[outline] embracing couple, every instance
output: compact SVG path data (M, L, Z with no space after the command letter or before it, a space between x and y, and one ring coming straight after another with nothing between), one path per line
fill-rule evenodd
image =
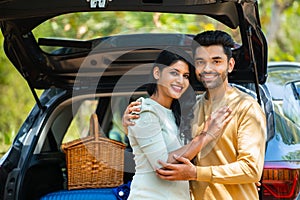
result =
M164 50L159 54L153 66L147 90L150 98L141 98L127 107L123 117L123 126L128 129L128 137L133 150L136 167L131 187L129 199L135 200L142 199L175 200L173 199L218 200L252 200L259 199L256 185L261 178L264 161L266 122L264 112L254 98L230 85L228 81L228 74L233 71L235 63L232 53L234 42L230 35L222 31L206 31L195 36L192 47L193 53L192 59L185 51L171 47ZM192 139L184 145L179 136L181 124L190 124ZM202 82L207 91L195 97L194 91L190 89L195 79ZM193 117L189 120L187 116L189 112L193 112ZM191 107L191 103L194 97L196 98L195 104ZM130 114L134 111L139 113L138 115Z

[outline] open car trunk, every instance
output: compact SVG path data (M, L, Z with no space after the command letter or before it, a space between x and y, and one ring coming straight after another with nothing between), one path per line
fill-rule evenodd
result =
M4 49L7 56L29 85L39 106L34 108L20 130L5 161L3 168L6 174L0 182L3 186L0 191L8 199L34 199L51 192L63 189L66 179L62 172L65 163L65 159L60 147L64 137L76 113L85 113L77 110L81 104L98 105L94 111L98 113L100 126L108 131L111 125L112 111L110 103L114 95L127 98L133 93L146 94L144 86L153 62L162 49L168 46L181 47L191 54L191 45L194 35L185 33L170 32L164 33L140 33L102 36L94 39L83 40L46 37L36 37L33 33L35 28L47 21L59 16L71 13L119 12L120 11L194 14L207 16L223 24L229 29L237 30L241 40L232 51L236 62L234 70L229 76L229 83L254 85L257 93L252 96L260 101L261 97L264 105L269 105L269 98L264 91L263 85L267 76L267 43L260 24L257 1L253 0L131 0L106 0L102 1L92 0L88 1L82 0L63 1L59 0L49 1L27 0L0 1L0 27L4 37ZM35 89L46 89L40 99L35 93ZM44 47L57 47L55 51L45 52ZM197 90L203 90L202 84L198 83ZM82 122L83 117L76 121ZM117 108L121 107L117 102ZM271 105L264 108L272 108Z
M147 49L151 49L154 55L166 46L180 42L188 50L191 38L187 35L175 35L170 38L148 34L128 36L118 36L86 41L35 38L31 31L41 23L55 16L67 13L78 12L132 11L153 12L189 13L209 16L223 23L231 29L239 28L242 42L233 50L236 61L235 71L229 76L230 82L241 83L253 82L257 84L265 82L267 65L267 46L265 38L261 30L256 1L229 1L207 0L188 1L184 0L145 0L125 1L121 0L107 1L59 1L43 2L34 0L20 1L15 0L1 2L0 23L2 32L5 38L4 44L5 52L14 65L27 81L32 88L44 89L52 87L63 88L74 88L75 81L77 86L83 88L91 83L84 81L76 82L78 76L94 79L95 75L110 76L110 72L114 70L119 77L135 66L125 64L132 59L136 59L134 55L139 54L138 58L143 62L148 63L152 61L154 57L149 58ZM68 48L68 52L63 50L49 54L41 50L40 45L59 46L63 48ZM103 63L99 62L84 66L85 70L82 70L83 60L94 60L98 53L103 59L108 59L104 71ZM114 68L114 63L110 58L115 56L119 56L114 62L122 63L123 68ZM116 55L100 54L107 51L112 48Z

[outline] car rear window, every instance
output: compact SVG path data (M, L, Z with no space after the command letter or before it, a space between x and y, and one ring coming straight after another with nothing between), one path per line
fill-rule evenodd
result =
M241 44L241 38L239 28L233 30L221 23L209 17L203 15L187 14L164 13L144 12L126 12L122 11L116 12L86 12L66 14L52 18L41 24L33 30L33 33L36 38L59 38L75 40L88 40L115 35L122 35L142 33L169 33L192 34L196 34L205 30L210 30L219 29L224 30L231 34L235 38L236 43ZM57 49L54 47L44 47L43 45L42 49L47 52L52 52Z
M285 84L294 80L300 80L300 66L298 67L290 67L286 66L288 67L269 67L268 69L268 73L267 84L272 96L273 100L283 100L285 92ZM299 91L299 86L298 89Z

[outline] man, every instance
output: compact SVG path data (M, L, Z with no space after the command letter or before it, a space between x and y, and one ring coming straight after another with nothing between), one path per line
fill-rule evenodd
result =
M161 178L167 180L191 180L190 185L195 200L231 200L252 200L259 199L256 184L254 184L260 180L263 168L265 147L266 119L264 114L261 108L255 99L233 87L228 82L228 73L231 73L235 64L231 49L234 45L234 42L230 35L222 31L207 31L194 36L193 53L196 71L197 79L202 82L206 89L205 93L198 96L194 112L194 119L192 122L192 132L194 137L200 133L203 128L205 120L216 110L226 104L231 110L232 119L224 129L222 136L214 145L206 145L194 160L194 164L184 157L176 157L177 161L182 162L182 164L173 164L161 162L163 168L157 170L157 175Z

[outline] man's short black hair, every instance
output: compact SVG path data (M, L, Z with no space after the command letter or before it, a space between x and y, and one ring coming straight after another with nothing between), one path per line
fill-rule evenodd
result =
M232 57L232 50L230 50L234 47L235 43L231 36L227 33L223 31L217 30L213 31L205 31L196 35L193 40L192 49L193 47L193 57L195 54L195 50L196 52L197 47L202 46L221 45L223 46L224 52L227 55L228 59Z

